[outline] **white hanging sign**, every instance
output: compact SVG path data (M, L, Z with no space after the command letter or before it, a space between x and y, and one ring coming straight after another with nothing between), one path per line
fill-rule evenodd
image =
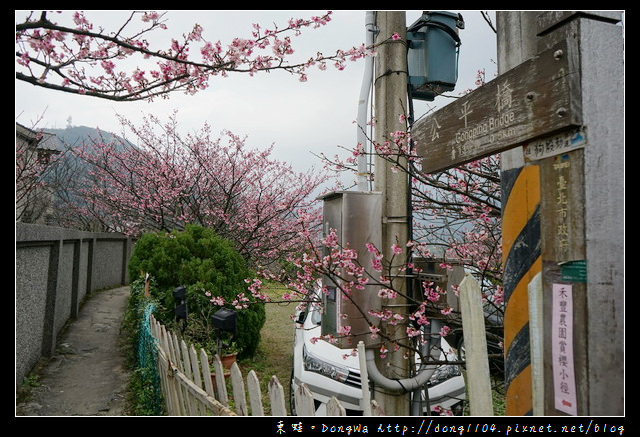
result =
M572 286L568 284L553 284L552 315L552 349L555 408L570 415L577 415L577 408L573 350L573 323Z

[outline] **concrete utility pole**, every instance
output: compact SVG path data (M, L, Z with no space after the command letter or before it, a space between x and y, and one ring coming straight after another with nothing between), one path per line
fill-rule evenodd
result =
M399 121L399 115L407 113L407 80L406 11L378 11L376 22L379 33L375 42L385 41L377 50L374 89L376 126L375 131L375 141L381 143L389 140L392 132L405 130L405 125ZM405 171L391 172L391 165L383 158L376 156L375 165L375 190L383 192L382 209L382 250L385 261L393 258L392 245L397 243L406 253L406 244L408 240L408 177ZM378 361L378 367L385 376L392 379L407 378L409 370L409 360L403 358L404 351L400 349L397 353L391 350L387 359ZM409 415L410 407L410 394L389 393L377 399L387 415ZM397 276L400 268L406 261L404 256L395 256L391 277L394 288L403 293L406 287L404 275ZM406 338L406 324L386 327L386 334L393 338ZM391 305L393 310L403 312L407 305L406 298L397 298ZM390 38L395 32L401 37L397 41Z

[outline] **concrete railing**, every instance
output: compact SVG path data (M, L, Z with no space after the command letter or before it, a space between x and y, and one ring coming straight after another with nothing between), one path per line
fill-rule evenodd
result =
M20 385L23 379L42 356L51 356L55 349L58 335L68 320L77 316L80 305L87 294L93 291L129 283L127 264L133 248L133 240L122 234L87 232L41 225L16 223L15 284L16 384Z

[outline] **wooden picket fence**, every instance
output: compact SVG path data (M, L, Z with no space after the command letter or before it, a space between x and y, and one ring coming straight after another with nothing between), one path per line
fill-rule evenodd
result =
M215 388L211 374L209 357L202 348L198 353L193 345L189 345L168 330L151 315L150 328L157 350L158 360L157 365L168 415L261 416L265 414L259 380L253 369L248 373L245 384L241 371L234 361L229 370L232 390L233 410L230 406L224 369L218 355L213 358L214 374L224 376L215 378ZM484 323L479 283L468 273L459 285L464 330L468 379L476 382L468 387L472 415L493 415ZM287 416L284 389L275 375L269 380L268 389L271 416ZM305 384L301 384L293 395L296 413L301 416L314 416L315 411L312 393ZM384 411L375 400L371 400L368 388L366 366L361 361L364 415L384 415ZM326 414L330 416L345 415L345 409L336 398L332 397L327 403ZM364 357L364 346L361 342L358 346L360 355Z
M198 353L193 345L188 345L151 316L150 324L152 336L155 340L158 358L158 371L168 414L174 416L210 415L215 416L261 416L265 414L259 380L255 372L251 370L248 374L245 382L237 364L233 363L229 371L232 390L233 408L230 407L226 378L212 378L209 357L202 348ZM287 416L284 389L275 375L269 380L268 389L271 416ZM312 416L315 412L312 394L306 385L302 384L294 395L297 415ZM327 404L327 415L345 415L345 408L333 397ZM225 371L218 355L213 358L214 375L224 375Z

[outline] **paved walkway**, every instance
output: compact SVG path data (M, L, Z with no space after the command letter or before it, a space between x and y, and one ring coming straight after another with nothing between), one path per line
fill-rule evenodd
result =
M54 354L38 371L38 385L32 389L28 400L16 406L16 416L120 416L124 415L128 377L125 358L119 347L120 331L130 287L126 286L92 293L82 306L78 317L61 336Z

